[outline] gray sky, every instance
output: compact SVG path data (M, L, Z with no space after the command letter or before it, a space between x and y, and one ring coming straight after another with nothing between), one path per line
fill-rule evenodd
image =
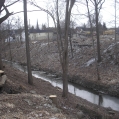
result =
M113 1L111 0L105 0L105 3L103 5L103 9L102 9L100 14L102 19L101 22L106 22L107 26L110 27L114 26L114 6L113 4L114 0ZM41 11L39 12L29 12L28 15L28 21L30 18L30 24L36 26L36 23L38 19L39 25L43 24L47 24L47 14L45 12L41 12ZM77 2L73 9L72 13L77 14L85 14L87 12L86 8L87 7L78 3ZM73 15L72 19L76 21L78 26L83 25L81 24L87 23L87 19L88 20L86 17L78 15ZM23 3L16 3L16 4L11 6L11 7L8 8L10 12L18 12L23 10ZM47 3L41 2L38 3L39 5L40 6L47 9L46 4ZM30 5L28 5L28 10L38 10L37 8ZM14 17L20 17L23 21L23 13L19 13L19 14L14 15ZM50 20L50 27L54 26L53 25L53 22L51 18ZM118 23L117 21L117 26L119 26ZM39 0L35 0L37 1ZM79 1L81 0L77 0ZM78 8L78 12L77 10ZM118 8L117 9L118 11ZM117 15L118 17L118 14ZM118 22L118 19L117 20Z

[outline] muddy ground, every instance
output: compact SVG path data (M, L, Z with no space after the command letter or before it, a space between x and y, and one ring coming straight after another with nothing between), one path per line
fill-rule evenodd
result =
M33 86L29 85L27 82L27 74L6 65L5 66L4 70L8 78L7 82L1 90L1 94L0 102L1 100L0 107L0 119L14 119L12 118L21 119L32 119L30 118L39 119L50 119L54 118L61 119L118 119L119 117L119 113L110 109L106 109L90 103L87 101L75 96L75 95L69 93L67 98L63 98L62 95L62 89L61 89L57 87L53 87L50 83L37 78L33 78L33 82L34 82ZM57 95L57 101L58 103L56 107L49 99L49 95Z

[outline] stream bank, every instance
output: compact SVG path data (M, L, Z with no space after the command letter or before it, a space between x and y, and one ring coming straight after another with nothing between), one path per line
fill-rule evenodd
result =
M99 94L106 94L117 97L119 98L119 82L115 84L109 85L108 84L106 85L100 82L100 80L95 81L89 80L84 77L80 75L74 76L74 75L72 76L68 75L68 81L70 82L86 88ZM56 78L61 77L62 77L62 73L60 72L55 71L51 69L44 68L40 68L37 66L32 66L32 71L43 71L47 73L47 74L50 73L57 76L56 77ZM24 63L19 63L20 65L25 66L27 65ZM63 78L58 78L61 79Z
M57 95L58 99L58 107L62 110L63 110L62 112L67 114L67 118L65 119L79 119L75 116L79 115L80 111L81 113L82 111L85 116L84 115L83 119L118 119L119 115L117 111L112 110L109 108L106 109L97 105L91 103L85 100L70 93L68 94L68 98L62 98L62 89L57 88L59 87L54 87L48 82L42 80L38 78L33 77L34 83L34 85L32 86L28 85L27 80L27 74L18 70L15 68L10 67L6 65L5 66L5 72L8 77L10 81L6 83L6 87L15 91L16 90L18 90L20 94L24 93L28 93L35 92L35 94L45 95L44 96L44 97L48 96L52 94L53 94ZM15 95L16 94L13 94L13 98ZM7 94L4 95L7 97ZM22 110L22 106L21 104L21 108ZM14 111L14 107L12 110ZM14 99L17 100L17 98ZM0 110L0 111L4 111L2 110Z
M94 57L93 52L93 48L91 47L77 47L80 45L84 46L86 44L91 44L86 42L91 42L90 39L83 41L80 39L76 39L78 40L77 43L73 43L74 53L74 58L72 58L70 52L69 53L69 63L68 67L69 71L68 78L69 82L71 82L87 88L97 92L99 95L99 93L103 93L118 97L119 97L119 83L118 78L119 80L118 66L114 65L114 59L109 59L108 56L110 56L110 53L104 50L106 49L110 49L108 47L112 46L113 43L114 42L106 39L102 39L101 42L102 48L102 52L103 52L105 51L105 54L103 53L102 59L103 59L101 63L99 65L99 71L101 79L98 82L96 74L95 63L92 63L90 66L86 67L82 67L86 62L94 60L92 58ZM47 41L43 40L41 41L37 41L36 43L32 43L32 40L30 43L31 53L30 51L31 57L31 62L32 68L33 70L44 71L47 73L55 74L57 77L61 77L62 75L61 65L60 64L58 55L57 42L55 41L51 41L50 44L50 48L48 48ZM26 60L25 47L25 43L17 47L18 44L14 43L11 44L12 60L13 62L17 62L23 65L24 66L26 66ZM10 60L10 59L9 51L6 45L6 52L3 52L2 57L5 59ZM112 52L113 56L115 54ZM111 48L112 51L114 50Z
M70 94L71 93L84 99L85 99L90 102L97 105L108 108L113 108L111 109L119 111L119 99L114 97L108 96L110 95L105 95L103 92L103 95L101 91L99 94L99 92L90 90L87 88L82 87L73 83L74 84L69 83L68 86ZM59 78L56 74L52 74L47 72L47 73L43 71L38 71L34 70L36 71L32 71L32 75L43 80L50 82L54 87L58 87L58 88L62 89L62 82L61 78L62 80L61 75ZM26 66L20 65L17 63L9 62L7 61L6 63L13 67L18 69L26 73L27 72L26 70Z

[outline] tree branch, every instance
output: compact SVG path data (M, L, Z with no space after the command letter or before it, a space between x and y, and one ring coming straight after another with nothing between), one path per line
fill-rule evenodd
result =
M95 3L91 0L90 0L94 6L95 6ZM95 1L96 0L94 0L94 1Z
M55 26L56 25L54 15L53 17L52 13L45 9L39 6L33 2L30 2L30 4L40 9L40 10L45 12L50 15L50 16L53 20Z
M0 18L0 24L4 21L11 15L13 14L11 12L10 14L6 6L4 4L3 6L6 12L6 15L4 17Z
M19 1L21 0L18 0L8 5L5 6L8 7L18 2ZM1 11L0 9L0 13L5 9L4 7Z
M25 11L21 11L17 12L12 14L13 15L24 12ZM29 12L39 11L43 11L41 10L29 10L31 11L26 11Z
M0 12L1 14L1 9L3 6L5 2L5 0L1 0L0 3Z
M104 0L101 4L99 10L98 14L99 12L100 14L100 11L104 2L106 1Z

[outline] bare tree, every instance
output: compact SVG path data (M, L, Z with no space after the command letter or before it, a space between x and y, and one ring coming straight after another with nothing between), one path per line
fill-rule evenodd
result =
M67 0L66 3L65 18L65 23L64 34L64 38L62 41L61 32L60 19L59 14L59 10L58 3L59 5L59 0L56 0L56 17L55 19L55 15L51 12L50 11L43 8L39 6L33 1L31 0L30 4L34 5L35 6L41 10L45 12L52 18L54 22L55 28L57 28L57 40L59 53L60 61L63 73L63 95L61 96L66 97L68 96L68 81L67 77L68 69L68 36L70 23L70 19L71 11L75 2L75 0Z
M117 32L116 29L116 21L117 23L116 17L117 12L116 14L116 12L117 8L116 10L117 4L116 6L117 2L116 0L115 1L115 54L116 60L115 61L117 64L117 43L116 32Z
M101 58L100 47L100 39L99 35L100 37L99 32L99 14L103 4L105 1L106 0L90 0L94 6L95 10L95 14L96 26L96 30L97 44L97 48L98 58L98 62L101 62Z
M67 76L68 70L68 37L70 22L71 11L75 2L75 0L67 0L66 3L65 19L65 23L64 36L64 41L62 42L63 44L62 46L61 43L58 43L59 46L58 46L60 50L59 49L60 61L62 67L63 75L63 95L61 96L66 97L68 96L68 80ZM59 18L58 7L58 0L57 1L57 20L58 18L57 22L58 26L57 27L59 32L58 33L58 34L61 33L60 28ZM60 36L59 38L61 38ZM61 42L61 39L60 40Z
M22 21L19 16L16 20L16 22L15 26L18 32L19 36L18 40L20 43L21 45L22 43L22 37L23 25Z
M54 15L53 16L52 12L48 11L50 10L45 9L38 5L35 1L31 0L29 2L29 3L34 6L38 8L39 8L40 11L43 11L49 15L52 19L54 23L56 29L56 21Z
M8 35L9 45L9 49L10 61L12 61L12 57L11 48L11 44L10 33L11 29L10 28L10 23L8 19Z
M72 59L74 57L73 54L73 50L72 41L71 37L72 39L74 32L74 26L76 25L75 21L71 20L70 23L69 31L70 29L69 35L70 33L69 39L71 51Z
M33 81L32 77L31 68L30 56L29 45L28 30L27 16L27 0L24 0L24 19L25 33L26 47L26 53L27 59L27 63L28 77L28 83L32 85L33 85Z
M49 27L49 17L47 13L47 23L48 21L47 25L48 23L48 29ZM49 48L49 30L48 32L48 50Z
M11 15L8 11L6 7L4 6L5 0L1 0L0 5L0 15L2 11L1 10L1 9L3 6L6 12L6 15L1 18L0 19L0 24L4 21ZM3 69L2 61L1 54L1 48L0 50L0 69ZM2 42L2 41L0 38L0 46Z
M70 21L70 25L68 29L69 30L68 37L69 35L69 40L71 51L71 55L73 59L73 53L72 42L72 38L71 40L73 33L75 24L77 24L73 21ZM56 24L59 25L57 27L58 29L57 29L60 36L60 39L62 45L61 35L64 31L65 27L64 29L65 25L65 20L58 20L59 24L60 25ZM57 16L59 16L58 13ZM57 19L59 19L58 17ZM58 11L58 10L57 9L57 11ZM58 27L59 27L60 28L58 28Z
M93 24L91 20L91 15L89 9L89 7L88 0L86 0L86 4L87 8L89 21L91 30L91 35L93 43L94 54L96 66L97 78L99 80L100 80L99 69L98 67L96 53L94 43L93 30L93 25L91 24Z

